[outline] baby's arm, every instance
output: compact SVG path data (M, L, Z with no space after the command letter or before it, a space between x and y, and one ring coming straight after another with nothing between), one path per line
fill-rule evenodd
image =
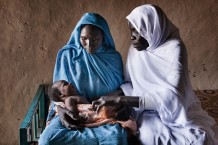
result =
M70 96L67 98L71 98L75 100L75 104L90 104L90 103L85 97L79 96Z
M66 98L64 102L66 109L70 110L72 112L79 112L77 111L76 102L77 102L75 98L69 97L67 98Z
M85 97L77 96L70 96L66 98L64 102L65 105L67 109L73 112L73 111L77 111L78 113L76 105L79 104L91 104L87 101Z

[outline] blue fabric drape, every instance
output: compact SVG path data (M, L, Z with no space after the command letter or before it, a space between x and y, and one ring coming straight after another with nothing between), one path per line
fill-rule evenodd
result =
M77 24L71 35L70 39L66 45L58 52L53 76L53 81L61 80L65 80L73 84L77 89L80 94L85 97L90 101L110 92L118 88L123 82L123 71L122 60L120 55L115 49L114 42L110 33L108 25L104 18L97 14L91 13L85 13ZM83 145L87 144L92 145L100 144L109 145L127 145L127 135L125 129L118 124L110 124L93 128L85 128L82 130L68 130L60 123L59 116L53 118L50 124L43 132L40 137L39 141L39 145L50 145L48 144L57 145ZM103 44L97 50L94 54L88 54L85 50L80 43L80 35L81 27L87 24L91 24L101 28L104 34Z
M59 51L57 56L53 79L53 81L61 80L65 80L75 85L80 94L86 97L90 100L112 91L119 87L123 82L123 71L122 60L120 55L115 49L114 42L110 33L108 25L104 18L97 14L91 13L86 13L77 24L71 35L70 39L66 45ZM93 54L87 53L80 43L80 35L81 27L87 24L91 24L96 26L102 29L104 34L103 42L100 48Z

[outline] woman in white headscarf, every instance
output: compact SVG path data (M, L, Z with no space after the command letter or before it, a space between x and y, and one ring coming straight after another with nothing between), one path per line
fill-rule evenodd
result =
M93 103L93 107L97 109L103 105L115 103L120 104L124 103L136 107L134 114L138 124L139 133L138 136L142 144L147 145L158 145L162 144L181 145L188 145L192 144L199 145L218 145L218 127L213 118L208 115L202 108L199 99L197 98L192 90L188 74L186 49L180 37L178 28L172 24L163 11L158 6L150 5L143 5L134 9L127 17L128 22L131 33L132 44L129 49L127 60L125 78L127 83L123 84L120 91L123 91L126 97L113 95L113 97L103 96L98 100Z

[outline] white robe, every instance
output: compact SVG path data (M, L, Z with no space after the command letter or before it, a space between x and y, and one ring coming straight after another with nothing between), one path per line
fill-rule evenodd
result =
M131 45L128 54L126 66L126 73L125 77L127 82L121 86L126 96L140 96L139 108L136 113L136 117L140 134L139 135L141 142L145 145L158 145L162 144L164 145L168 144L177 145L188 145L192 144L199 145L207 144L212 145L218 145L218 127L215 123L214 119L207 114L201 107L199 99L194 93L191 86L188 74L186 49L182 41L179 36L179 31L167 18L160 8L150 5L143 5L133 10L127 18L133 26L134 26L141 36L148 40L149 46L146 50L138 51Z

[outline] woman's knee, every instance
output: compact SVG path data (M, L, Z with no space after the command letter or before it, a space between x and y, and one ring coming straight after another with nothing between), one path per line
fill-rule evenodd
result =
M52 119L49 125L45 128L40 136L38 143L39 141L39 145L48 145L50 140L55 134L57 131L58 130L62 128L63 128L63 126L60 122L59 117L56 117Z

